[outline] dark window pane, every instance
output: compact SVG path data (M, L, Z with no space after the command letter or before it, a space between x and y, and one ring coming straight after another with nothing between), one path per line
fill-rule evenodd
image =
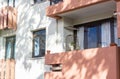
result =
M97 39L98 41L97 36L97 28L95 27L91 27L93 28L88 28L88 48L92 48L97 47Z
M47 1L45 0L34 0L34 3L40 3L44 1Z
M88 28L88 41L89 45L88 43L88 48L93 48L97 47L97 39L98 41L97 34L97 27L91 27L93 28Z
M114 20L113 18L110 22L110 25L111 29L110 27L111 35L111 43L115 43L115 38L114 40L115 35L114 32L115 34L114 29L115 26L114 25Z
M85 34L84 39L84 44L85 48L93 48L100 47L101 43L101 30L100 25L93 25L91 26L92 25L85 27L85 32L84 36Z

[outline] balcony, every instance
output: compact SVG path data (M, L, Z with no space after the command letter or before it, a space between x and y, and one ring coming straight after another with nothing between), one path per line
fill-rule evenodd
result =
M17 12L16 8L9 6L7 6L0 9L0 27L1 31L3 29L12 29L16 30L17 24Z
M13 59L9 60L11 59L6 59L8 60L0 60L0 79L15 79L15 60Z
M118 66L119 62L118 63L119 58L118 60L120 49L120 48L116 46L110 46L112 47L99 48L87 49L83 50L79 50L67 52L61 53L49 54L51 53L46 54L45 59L45 63L46 65L50 65L54 66L55 64L59 65L58 64L62 65L61 67L61 71L53 71L45 72L45 79L118 79L118 68L119 70Z
M72 11L78 9L89 6L94 4L103 3L101 2L111 1L109 0L66 0L60 1L58 0L53 0L56 1L57 1L56 4L57 2L57 4L52 5L47 8L47 13L46 11L47 15L47 16L55 18L56 17L60 15L58 14L60 14ZM58 3L58 2L59 1L60 2Z

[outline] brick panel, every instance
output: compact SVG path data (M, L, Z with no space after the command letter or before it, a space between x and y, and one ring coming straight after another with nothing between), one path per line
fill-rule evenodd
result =
M15 79L15 60L11 59L3 60L4 59L0 60L0 79Z
M118 51L118 47L114 46L110 46L112 47L98 48L96 48L83 50L73 51L61 53L55 54L47 54L45 57L45 64L50 65L57 64L61 64L62 66L62 71L57 71L59 72L55 71L47 72L45 74L45 79L119 79L118 76L119 75L118 72L118 68L117 66L118 62L117 55Z

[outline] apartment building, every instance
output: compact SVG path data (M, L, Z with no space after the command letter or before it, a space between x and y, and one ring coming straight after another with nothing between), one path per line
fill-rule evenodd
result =
M119 10L120 4L120 0L0 0L0 79L119 79L119 57L120 47L119 49L120 43L120 8Z
M57 53L53 54L52 52L48 51L48 54L46 54L45 59L45 64L51 66L51 72L45 72L45 79L119 79L119 59L120 47L119 49L120 43L120 28L119 30L120 25L119 21L120 17L120 1L118 0L59 0L59 3L54 4L49 6L47 9L47 16L57 19L58 23L58 27L62 27L62 26L63 25L59 26L59 22L62 18L64 23L63 27L64 30L63 33L62 31L64 40L65 52ZM73 51L68 51L71 50Z

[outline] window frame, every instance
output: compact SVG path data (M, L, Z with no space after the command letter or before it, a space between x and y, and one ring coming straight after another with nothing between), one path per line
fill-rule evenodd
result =
M74 28L78 28L82 26L84 26L84 28L90 25L90 24L94 24L95 25L95 24L102 24L103 22L110 22L110 33L111 33L111 36L110 37L111 37L111 43L115 43L115 36L114 35L115 35L115 31L114 31L114 23L116 18L113 17L107 18L106 19L96 20L96 21L88 22L88 23L78 24L78 25L74 25ZM77 40L76 39L77 39L77 30L74 30L74 35L76 38L75 38L75 45L77 43ZM84 43L84 49L86 49L85 47L85 43ZM102 39L102 35L100 39ZM101 46L102 46L102 42L101 42ZM85 40L85 39L82 39ZM87 49L89 49L87 48ZM101 26L100 26L101 27ZM85 30L85 29L84 29ZM85 35L84 35L85 36ZM84 38L85 38L85 37ZM100 47L100 46L99 46ZM97 47L96 47L97 48Z
M32 31L33 34L33 40L32 40L32 58L44 57L45 56L45 51L46 51L46 29L45 28L42 28L43 29L35 30L35 31ZM41 36L42 35L34 36L34 33L40 32L39 31L43 31L44 30L44 33L45 33L45 41L44 44L45 44L45 46L44 47L45 50L44 50L44 55L41 56L41 54L40 54L41 52L40 52L41 50L39 50L39 55L35 56L35 46L34 46L34 43L35 43L35 38L39 37L39 42L40 42L40 37L39 36ZM40 43L39 43L39 46L40 46ZM40 47L39 48L40 48Z
M5 37L5 59L15 59L15 49L16 39L16 35L11 36ZM10 52L10 58L7 58L7 48L8 50L7 45L9 43L6 43L10 41L6 41L12 38L13 38L14 40L12 48L11 48L13 52Z

